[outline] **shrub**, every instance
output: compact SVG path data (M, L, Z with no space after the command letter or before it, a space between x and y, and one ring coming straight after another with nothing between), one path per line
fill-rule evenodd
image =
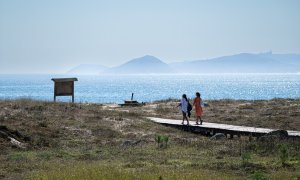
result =
M168 144L169 138L168 136L165 136L157 134L155 136L155 140L158 146L158 148L165 148L163 147L167 148Z
M287 160L288 160L289 156L288 150L288 146L285 144L283 144L279 146L279 154L280 160L282 165L285 165Z
M243 165L245 165L249 164L249 162L251 158L251 154L249 152L245 152L241 154L242 162Z
M255 180L267 180L267 178L265 174L261 171L255 171L252 176L252 179Z
M163 140L165 143L165 147L169 146L168 145L169 137L167 136L163 136Z

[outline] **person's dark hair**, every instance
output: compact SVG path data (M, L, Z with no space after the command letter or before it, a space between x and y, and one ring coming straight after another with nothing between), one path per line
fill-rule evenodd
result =
M200 97L200 93L198 92L196 92L196 96L199 97Z
M186 94L183 94L182 97L183 98L187 101L188 101Z

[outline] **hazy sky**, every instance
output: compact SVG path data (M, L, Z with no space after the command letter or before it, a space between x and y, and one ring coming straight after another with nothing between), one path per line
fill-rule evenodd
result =
M244 52L262 52L271 50L277 53L300 53L300 0L183 0L179 1L173 0L109 0L105 1L95 0L0 0L0 73L63 73L75 65L86 63L94 63L109 66L117 65L134 58L148 54L156 56L166 62L201 59Z

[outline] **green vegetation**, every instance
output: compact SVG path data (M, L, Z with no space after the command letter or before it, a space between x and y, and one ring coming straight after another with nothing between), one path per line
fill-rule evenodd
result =
M284 144L281 144L279 147L279 155L281 162L281 163L283 166L287 164L286 163L289 157L288 150L288 145Z
M50 179L79 179L77 180L86 179L148 179L196 179L231 179L233 178L232 174L230 177L228 174L217 172L212 174L209 171L196 169L183 169L178 167L170 168L159 167L151 165L138 169L136 168L124 168L122 165L118 164L105 165L97 162L87 163L80 163L75 165L77 166L65 167L65 166L57 168L53 170L42 172L36 173L28 177L31 179L41 179L45 180Z
M252 179L255 180L267 180L267 178L263 172L259 170L257 172L256 170L252 176Z
M167 136L165 136L157 134L155 136L155 140L157 144L158 148L167 148L168 146L169 137Z
M251 156L249 152L246 152L241 155L242 160L242 164L245 166L248 165L251 158Z
M157 107L152 104L143 107L127 108L120 108L108 105L41 102L28 100L20 100L18 101L0 101L0 125L8 128L11 133L21 135L15 138L26 145L25 150L14 146L8 141L0 136L0 179L18 179L22 178L37 179L289 179L299 179L300 165L300 141L291 139L287 140L278 138L264 141L255 139L249 142L247 137L220 140L215 142L207 137L160 125L149 121L140 115L147 116L157 115ZM168 106L163 110L167 117L179 112L171 108L173 102L158 102L162 106Z

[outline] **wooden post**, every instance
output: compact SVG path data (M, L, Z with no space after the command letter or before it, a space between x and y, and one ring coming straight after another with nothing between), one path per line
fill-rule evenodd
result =
M251 142L253 139L253 137L251 133L249 136L249 141Z
M56 90L56 85L54 83L54 102L56 102L56 93L57 95Z
M131 100L132 102L133 98L134 92L133 94L132 92Z
M72 83L72 103L74 103L74 80Z

